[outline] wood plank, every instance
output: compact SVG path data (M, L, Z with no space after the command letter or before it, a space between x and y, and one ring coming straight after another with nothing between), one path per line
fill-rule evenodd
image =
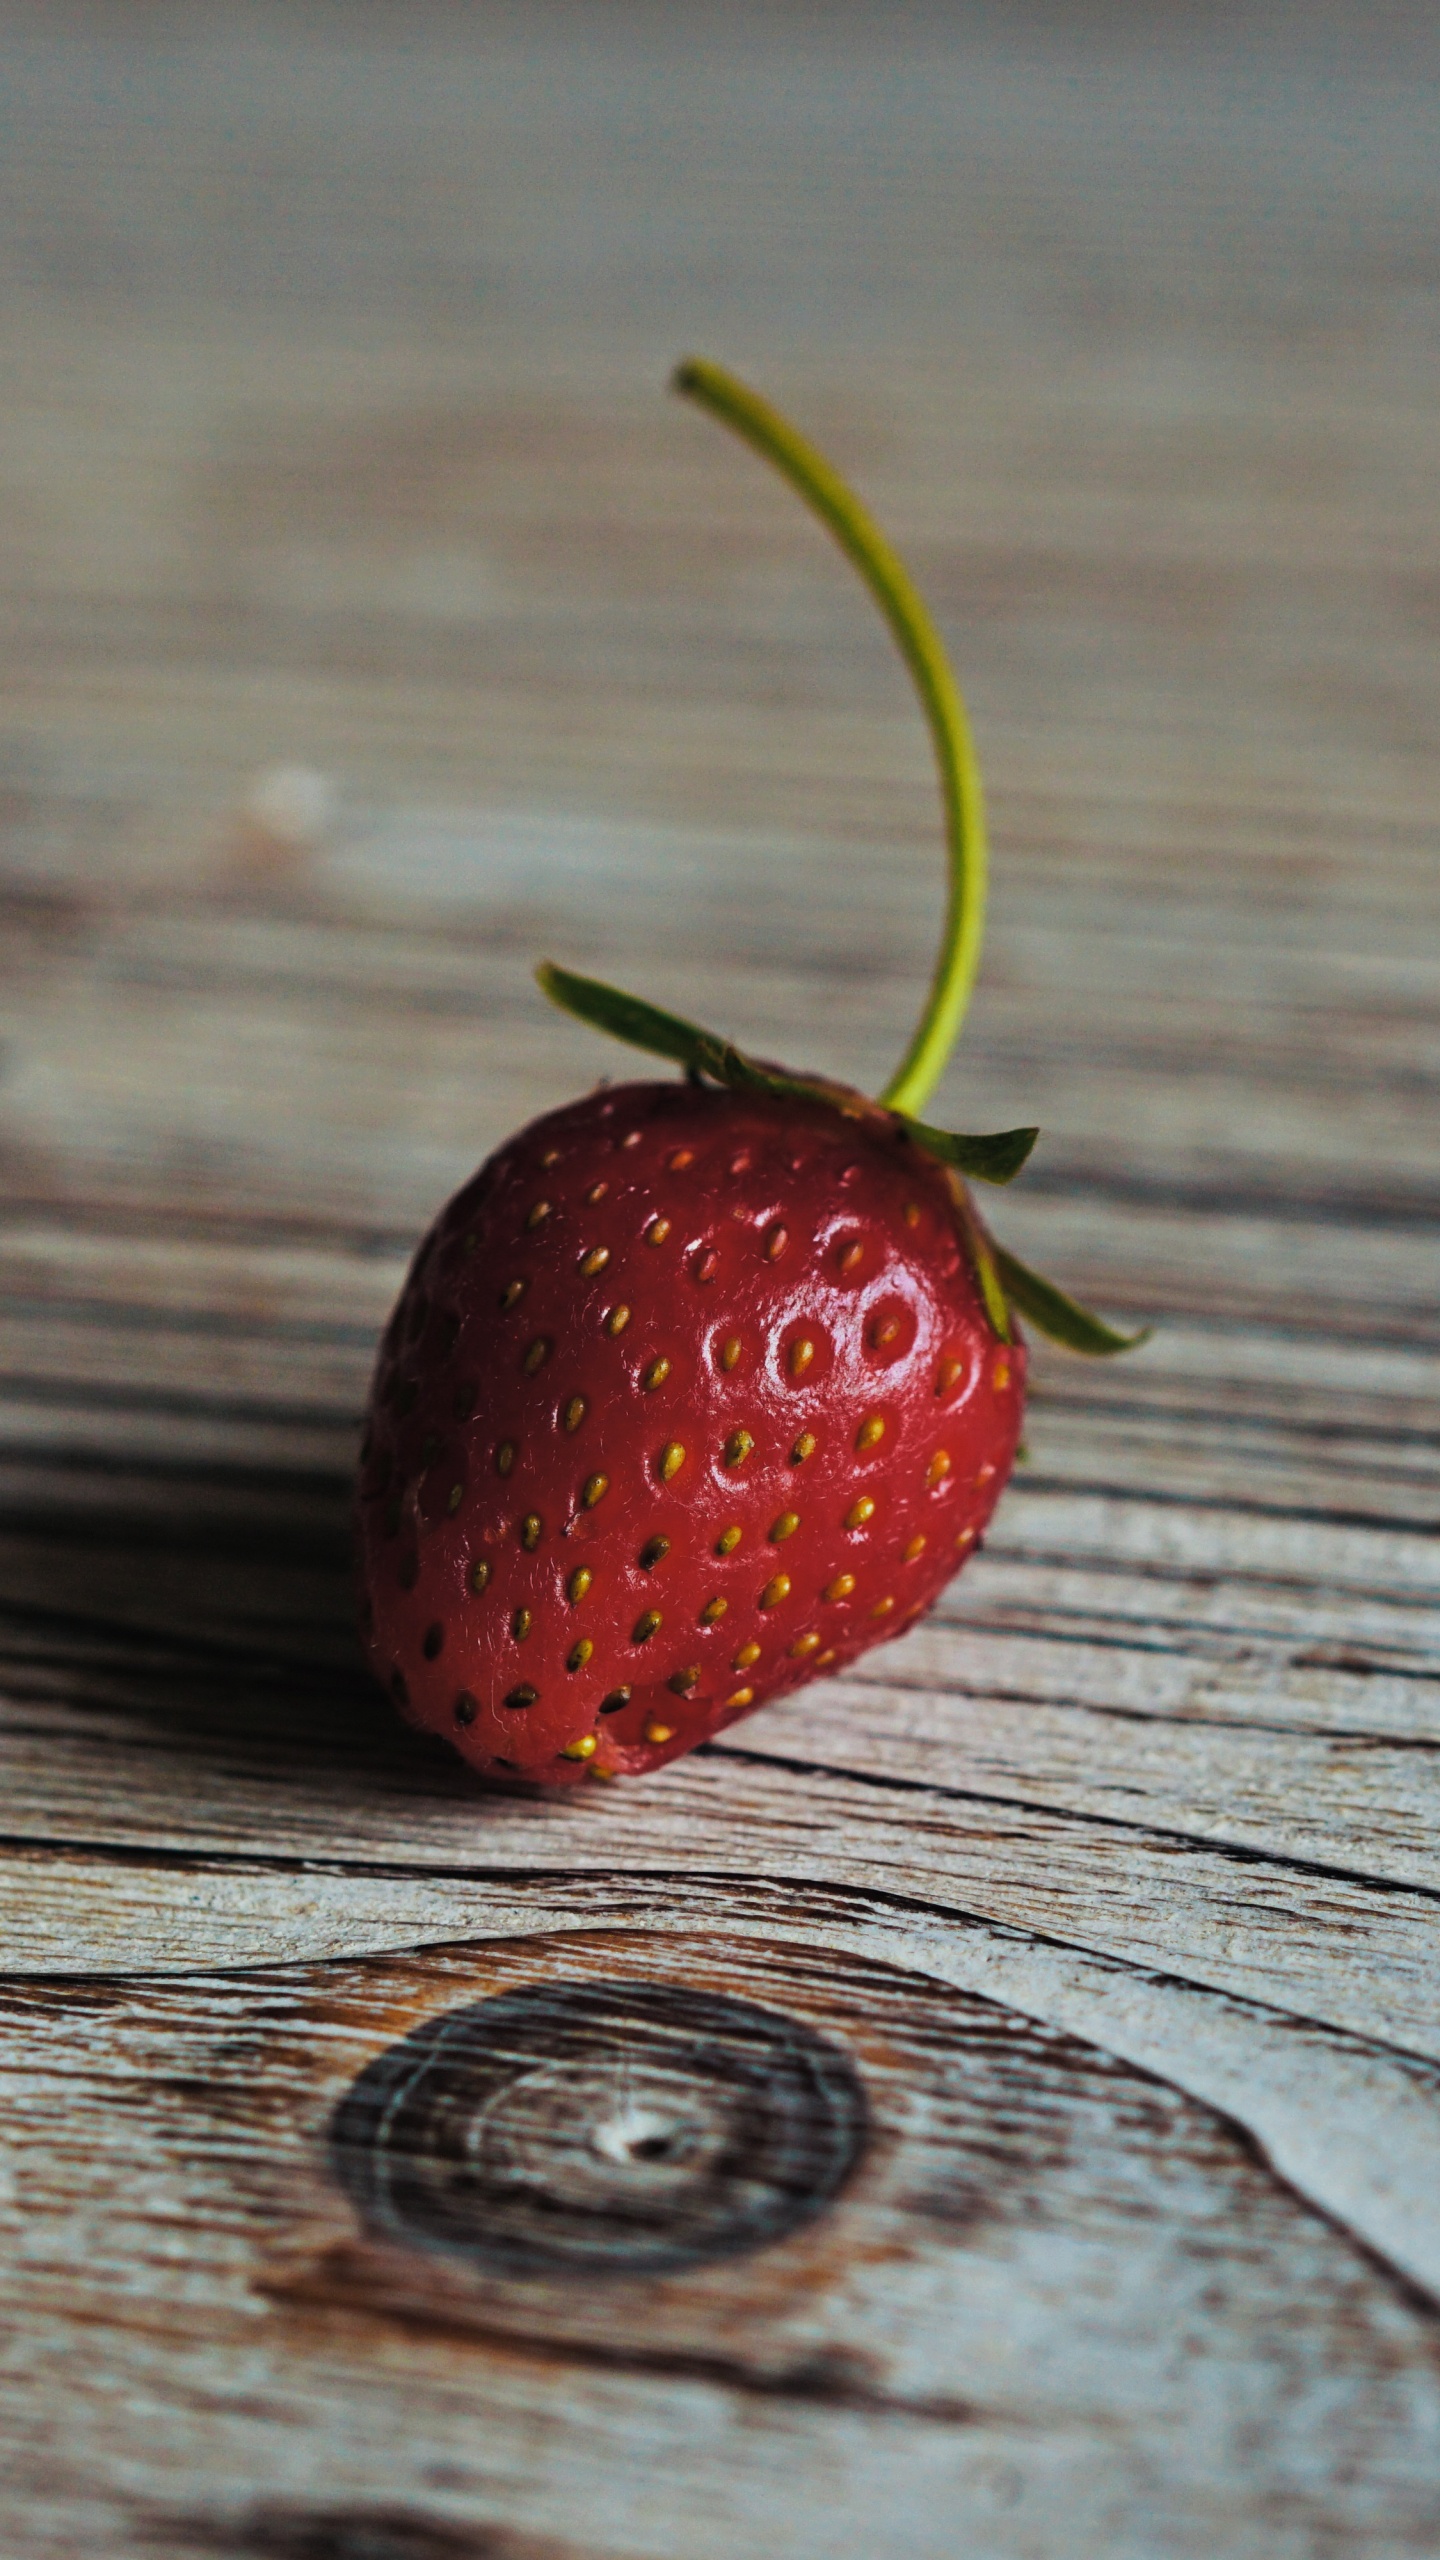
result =
M0 21L15 219L0 246L9 364L0 405L0 1845L0 2278L11 2372L0 2435L16 2560L102 2549L139 2560L703 2560L733 2552L1408 2560L1434 2548L1440 2487L1436 1771L1440 1666L1436 1058L1434 31L1335 8L1293 27L935 17L643 9L445 10L177 14L98 5ZM998 856L984 983L936 1116L1046 1133L995 1223L1018 1252L1156 1337L1113 1369L1038 1356L1026 1455L985 1548L924 1628L642 1787L501 1803L393 1720L357 1667L348 1568L349 1473L374 1339L425 1220L512 1125L629 1062L543 1008L527 972L550 949L752 1041L879 1086L907 1034L938 916L937 822L923 736L883 633L790 498L657 388L692 334L762 378L858 476L953 636L986 763ZM836 2040L864 2081L878 2133L852 2186L772 2249L610 2289L513 2279L357 2225L324 2144L342 2090L426 2020L508 1989L635 1979L758 2003ZM267 829L256 785L291 763L324 777L327 815L303 843Z
M192 1986L103 1988L61 2005L38 1995L11 2010L25 2062L6 2111L28 2157L48 2163L25 2265L52 2309L46 2346L6 2421L18 2474L54 2531L47 2446L23 2435L31 2406L66 2394L70 2497L128 2536L127 2510L196 2541L285 2506L297 2454L307 2463L306 2499L460 2501L535 2529L563 2522L536 2449L558 2423L567 2433L570 2496L603 2515L606 2547L661 2553L680 2504L692 2548L707 2555L757 2532L797 2551L952 2550L957 2530L1007 2554L1063 2511L1072 2551L1178 2547L1212 2525L1218 2479L1235 2550L1271 2548L1277 2498L1292 2536L1340 2527L1359 2548L1427 2530L1439 2388L1430 2329L1344 2239L1287 2194L1223 2120L1111 2058L972 1996L937 1996L904 1972L775 1945L722 1952L691 1936L656 1946L589 1932L532 1944ZM872 2121L862 2160L829 2216L765 2251L644 2280L513 2276L364 2231L322 2169L325 2121L355 2072L426 2019L537 1981L590 1984L598 1998L635 1976L683 1991L723 1989L816 2030L861 2067ZM163 2368L166 2398L142 2450L116 2424L122 2395L149 2397ZM411 2425L377 2439L392 2409L384 2346L402 2363ZM663 2169L613 2170L662 2213ZM819 2516L812 2484L838 2464L844 2499ZM540 2151L524 2174L564 2179ZM108 2489L123 2442L127 2496ZM603 2078L585 2104L622 2102ZM324 2471L310 2469L321 2411Z

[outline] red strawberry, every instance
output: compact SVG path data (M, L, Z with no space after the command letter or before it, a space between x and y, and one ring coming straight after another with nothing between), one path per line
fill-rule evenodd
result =
M1011 1467L1021 1421L1024 1351L993 1333L943 1170L897 1134L854 1126L829 1107L670 1083L605 1091L538 1121L503 1149L448 1206L424 1243L388 1331L376 1379L361 1519L373 1665L414 1720L455 1740L476 1765L557 1780L657 1767L817 1670L839 1668L925 1611L983 1530Z
M1021 1426L1025 1359L1011 1307L1082 1350L1118 1350L1124 1342L990 1242L961 1177L1011 1178L1036 1132L953 1138L908 1116L939 1074L974 968L983 841L962 713L925 609L857 503L776 415L715 369L690 367L681 382L763 447L823 513L876 589L919 676L942 756L955 865L951 929L926 1018L885 1102L750 1060L712 1035L597 983L544 969L546 992L585 1019L686 1066L690 1081L604 1090L535 1122L504 1147L444 1209L421 1247L379 1352L361 1476L360 1539L366 1641L375 1670L406 1714L503 1779L557 1784L654 1768L818 1672L836 1670L921 1616L978 1541L1011 1468Z

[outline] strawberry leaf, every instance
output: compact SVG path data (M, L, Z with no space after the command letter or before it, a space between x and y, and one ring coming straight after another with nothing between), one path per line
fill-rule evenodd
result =
M915 1145L961 1174L999 1184L1009 1182L1027 1160L1039 1133L1034 1127L982 1135L951 1134L890 1111L837 1082L752 1059L728 1042L650 1003L545 961L536 970L537 983L552 1002L588 1024L636 1047L667 1058L730 1089L760 1091L782 1099L799 1098L822 1101L845 1116L881 1119L900 1126Z
M949 1175L949 1185L957 1221L969 1252L971 1263L991 1327L999 1340L1008 1344L1013 1340L1010 1311L999 1273L997 1249L964 1183L951 1169Z
M611 1036L700 1072L710 1072L712 1055L723 1046L699 1028L632 995L543 961L534 972L541 990L555 1005Z
M1009 1303L1048 1337L1076 1352L1093 1356L1111 1356L1139 1345L1149 1338L1150 1327L1127 1335L1108 1326L1043 1278L1032 1272L1002 1247L993 1248L999 1279Z
M966 1176L1004 1185L1013 1179L1028 1159L1040 1134L1038 1127L1026 1127L985 1135L950 1134L896 1113L911 1139L927 1152Z

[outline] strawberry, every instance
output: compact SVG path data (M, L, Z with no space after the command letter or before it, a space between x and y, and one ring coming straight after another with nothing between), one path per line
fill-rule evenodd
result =
M758 1060L669 1013L548 965L538 974L548 995L594 1025L683 1065L686 1081L604 1088L535 1122L504 1146L445 1207L422 1243L379 1349L358 1498L363 1626L370 1661L401 1709L502 1782L560 1784L657 1768L761 1705L914 1624L979 1542L1016 1456L1026 1360L1014 1310L1080 1350L1113 1352L1126 1342L992 1243L964 1179L1010 1180L1038 1133L953 1137L912 1116L944 1064L977 960L984 837L964 715L926 610L859 503L784 421L717 367L690 365L678 382L761 448L824 516L877 594L917 678L939 749L954 854L951 923L926 1017L884 1100Z

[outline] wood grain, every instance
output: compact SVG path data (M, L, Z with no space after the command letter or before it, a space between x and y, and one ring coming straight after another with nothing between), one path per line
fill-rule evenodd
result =
M585 2499L618 2549L660 2550L675 2521L666 2481L686 2481L688 2539L706 2555L759 2527L776 2550L951 2549L956 2504L994 2549L1023 2551L1062 2514L1078 2547L1187 2548L1211 2525L1218 2482L1236 2547L1262 2547L1278 2506L1290 2544L1365 2531L1378 2508L1393 2535L1423 2536L1433 2515L1432 2447L1440 2400L1432 2321L1278 2184L1236 2129L1142 2072L981 1998L938 1993L909 1973L778 1944L733 1951L685 1936L656 1948L627 1931L212 1981L206 1988L135 1983L17 2001L22 2207L31 2150L47 2161L26 2262L60 2326L42 2361L67 2405L71 2494L113 2463L127 2434L111 2403L168 2375L165 2436L124 2456L135 2502L197 2548L248 2549L257 2465L282 2478L301 2454L310 2497L425 2494L424 2464L445 2474L437 2509L496 2500L533 2528L556 2521L555 2474L542 2456L523 2488L513 2466L563 2423L567 2509ZM864 2160L827 2216L753 2256L668 2274L510 2275L363 2231L325 2169L324 2130L333 2101L382 2044L537 1975L564 1982L738 1992L847 2045L863 2071L873 2120ZM391 2433L400 2376L427 2413L423 2439ZM180 2507L187 2462L205 2474L199 2506ZM110 2339L105 2380L91 2372L96 2322ZM78 2041L87 2055L82 2088L64 2062ZM44 2478L29 2446L17 2456L22 2479ZM477 2390L497 2433L473 2426ZM658 2479L636 2449L665 2449ZM817 2514L817 2484L845 2497Z
M1433 29L1348 14L1060 18L571 8L200 14L97 5L0 16L12 200L0 276L11 363L0 396L0 1714L6 2551L329 2560L708 2560L711 2554L1418 2560L1440 2532L1440 1781L1440 1295L1436 1286L1436 329ZM873 1087L904 1045L938 915L936 825L922 734L882 635L793 503L658 388L688 342L740 362L825 439L905 547L957 650L994 805L996 888L983 988L936 1113L966 1127L1039 1119L1043 1146L995 1221L1015 1250L1155 1338L1113 1368L1039 1354L1025 1458L986 1547L923 1629L647 1782L554 1805L491 1799L366 1686L351 1633L348 1486L371 1351L420 1226L509 1127L624 1062L539 1003L527 970L544 951ZM833 2040L860 2076L877 2136L829 2210L755 2255L596 2288L501 2276L366 2230L326 2165L334 2105L391 2044L468 2003L574 1981L753 2001ZM328 779L312 835L275 833L262 778L297 764Z

